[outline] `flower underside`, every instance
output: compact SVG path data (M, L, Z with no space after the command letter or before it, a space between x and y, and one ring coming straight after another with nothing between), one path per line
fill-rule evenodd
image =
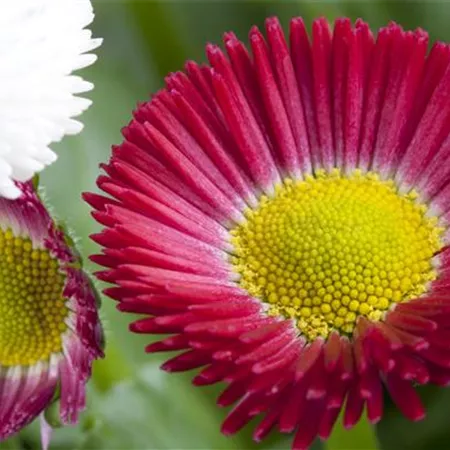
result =
M231 231L234 250L231 262L239 277L239 285L266 304L269 315L293 319L301 333L312 342L318 335L327 338L333 329L344 335L353 333L358 317L363 316L378 322L394 304L409 300L425 293L429 283L438 277L431 258L442 248L441 240L443 229L438 226L436 217L427 217L427 207L417 202L415 192L403 195L398 192L393 181L383 181L374 173L363 174L358 170L347 176L336 169L328 173L321 171L300 181L287 179L282 186L278 186L273 198L262 196L257 208L246 211L246 221Z
M0 260L0 315L2 319L0 323L0 359L2 366L31 366L40 361L49 359L51 355L62 351L62 335L67 328L65 320L69 312L63 297L64 279L64 274L60 272L58 261L50 255L48 249L34 248L30 239L23 237L15 237L11 229L0 230L0 248L3 256Z

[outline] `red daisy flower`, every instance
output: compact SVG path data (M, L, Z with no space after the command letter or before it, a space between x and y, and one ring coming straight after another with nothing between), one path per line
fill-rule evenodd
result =
M0 442L19 431L39 415L58 398L60 403L60 419L63 424L77 423L78 414L85 406L85 385L90 376L93 361L103 356L103 332L98 316L95 292L89 279L82 269L80 260L71 240L60 226L54 222L30 183L16 183L22 194L17 200L0 199L0 317ZM51 429L43 418L42 423L42 436L43 448L47 448Z
M413 385L429 383L446 386L450 380L450 251L448 247L450 210L450 46L437 42L427 56L427 34L421 30L410 32L393 23L379 30L375 39L364 21L337 20L332 32L324 18L314 21L310 39L301 18L291 20L289 47L277 18L266 20L266 40L256 27L249 32L252 57L232 32L224 35L226 54L214 45L206 46L210 66L187 62L186 72L168 75L166 88L138 107L130 124L123 130L124 142L116 147L97 184L109 197L85 193L85 198L94 208L93 217L106 227L92 238L105 248L91 259L106 267L97 277L116 285L105 292L118 302L119 310L149 315L131 325L133 332L173 335L147 347L147 352L183 351L162 366L167 372L202 368L193 381L196 386L225 381L228 386L217 401L222 406L236 404L221 427L225 434L235 433L255 416L263 416L253 435L258 442L273 428L295 433L293 448L307 448L316 436L327 439L342 408L345 428L357 423L364 409L373 424L383 415L383 384L400 410L411 420L419 420L426 414Z

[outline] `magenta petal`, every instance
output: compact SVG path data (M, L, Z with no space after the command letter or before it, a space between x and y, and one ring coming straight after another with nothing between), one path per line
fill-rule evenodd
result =
M302 18L291 19L288 39L276 17L265 20L265 35L256 26L250 29L248 47L232 31L224 34L224 50L211 43L206 48L207 64L185 63L185 71L168 74L165 87L137 108L123 132L123 143L115 147L96 184L106 195L86 194L85 199L94 209L92 215L104 228L91 238L103 248L92 260L103 267L96 277L111 284L104 293L115 300L119 311L143 315L129 327L135 333L167 335L145 347L148 352L178 351L161 368L172 372L194 370L193 385L226 384L217 404L232 407L221 429L226 435L236 433L256 415L263 415L252 436L259 442L274 428L294 435L293 448L306 450L317 436L327 439L342 411L346 429L357 424L365 409L370 423L382 420L384 386L405 417L418 421L425 415L414 385L430 383L444 386L450 383L450 252L448 246L450 215L449 123L450 46L437 43L427 55L428 34L422 30L406 31L392 22L374 34L363 20L337 19L332 27L323 17L314 21L309 35ZM417 251L417 261L403 253L394 228L378 226L371 217L369 231L359 238L356 231L371 206L365 190L355 200L356 217L340 217L340 200L353 195L353 184L324 212L324 217L307 224L317 232L311 240L300 217L310 219L301 201L290 204L289 190L323 180L311 194L317 204L326 199L327 183L335 176L338 183L368 182L385 187L404 204L406 222L426 221L430 236L422 235L422 228L412 228L406 236L435 244ZM80 405L84 399L66 361L64 376ZM96 315L90 310L81 315L78 329L86 331ZM82 375L89 372L89 362L79 354ZM274 199L286 205L286 214L272 208ZM77 412L64 396L64 405L70 416ZM384 249L392 245L398 261ZM438 230L431 217L440 218ZM374 238L363 242L374 228ZM305 242L300 252L295 246Z
M48 450L53 430L46 420L44 414L40 414L40 422L41 442L42 450Z

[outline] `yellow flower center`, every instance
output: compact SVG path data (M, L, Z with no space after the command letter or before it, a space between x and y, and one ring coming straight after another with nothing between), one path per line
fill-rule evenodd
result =
M62 295L65 277L59 270L59 263L44 249L34 249L30 240L22 237L15 237L10 229L6 231L0 230L0 366L13 366L17 365L30 366L41 360L48 360L51 354L62 351L62 340L61 336L67 328L64 320L69 313Z
M239 286L268 305L268 315L294 319L301 333L310 341L319 336L327 337L334 328L342 334L351 334L360 315L378 322L394 304L412 299L426 292L428 283L438 277L432 262L433 255L442 247L441 238L443 230L437 226L437 219L426 217L427 206L419 204L414 193L400 195L392 181L381 181L375 173L362 174L359 170L345 177L336 169L330 173L320 172L301 181L285 180L283 186L278 186L273 199L262 196L256 209L246 211L246 222L231 230L234 252L230 259L234 269L239 275Z

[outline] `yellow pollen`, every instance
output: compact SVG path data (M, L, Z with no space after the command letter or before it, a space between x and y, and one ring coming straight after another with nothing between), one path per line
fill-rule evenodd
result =
M430 260L442 246L441 237L444 229L438 227L436 218L425 217L427 206L417 203L417 193L400 195L392 181L383 181L374 173L363 174L358 170L348 176L343 176L337 168L330 173L320 172L301 181L286 179L282 185L277 187L273 199L262 196L257 209L245 211L247 221L231 230L231 241L235 250L230 260L236 273L240 276L238 284L249 293L268 305L268 315L294 319L299 330L309 341L319 336L326 338L333 329L347 336L353 332L358 317L363 316L373 321L382 320L386 312L396 303L407 301L426 292L428 284L438 276Z
M51 354L62 351L62 335L67 327L64 321L68 313L62 293L65 277L59 270L59 262L51 256L47 250L33 248L31 240L15 236L9 228L6 232L0 229L0 365L5 367L18 365L29 366L34 364L41 360L48 360Z

